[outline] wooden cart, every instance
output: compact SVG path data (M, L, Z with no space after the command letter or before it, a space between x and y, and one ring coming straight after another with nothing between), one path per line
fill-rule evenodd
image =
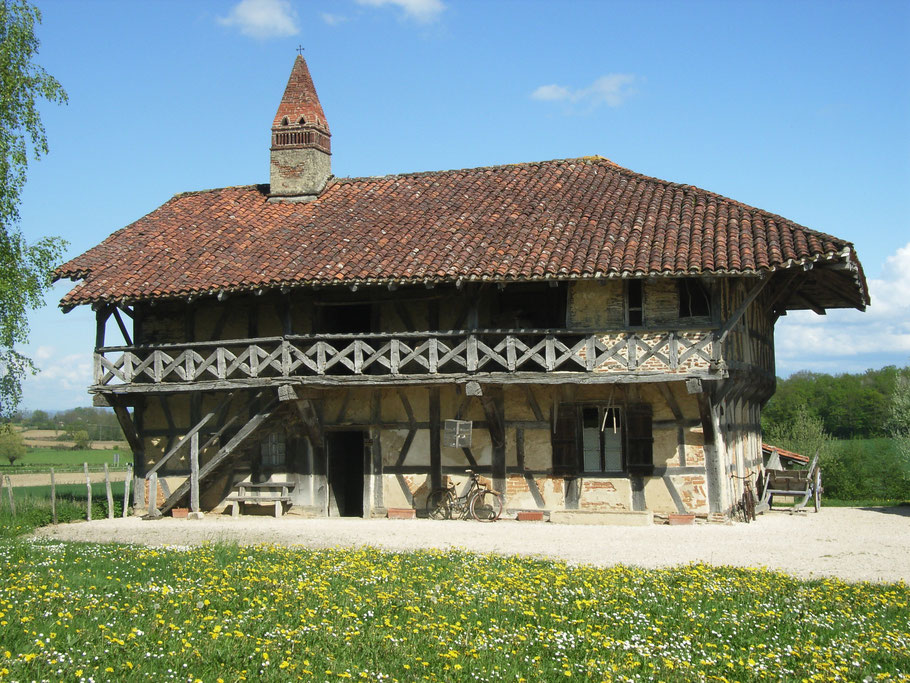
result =
M781 469L766 469L764 474L762 495L756 508L757 513L771 508L774 496L788 496L796 499L792 511L803 510L811 497L816 512L820 511L822 490L820 468L818 464L818 450L806 469L785 470Z

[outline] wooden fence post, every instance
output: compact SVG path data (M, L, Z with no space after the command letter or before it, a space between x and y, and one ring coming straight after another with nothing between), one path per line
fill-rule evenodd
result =
M55 474L54 469L52 466L50 469L51 495L51 502L52 522L55 526L58 523L56 507L56 497Z
M113 498L109 473L109 469L107 463L104 463L104 473L106 493L108 509L108 519L113 519L114 515Z
M10 504L11 514L14 518L16 515L16 511L14 498L12 484L9 475L5 475L5 482L7 489L9 504Z
M124 519L128 516L130 493L130 486L132 482L132 465L127 465L126 475L124 485L123 511L122 515Z
M92 521L92 493L91 482L87 462L84 462L84 472L87 489L87 509L86 518L88 522Z

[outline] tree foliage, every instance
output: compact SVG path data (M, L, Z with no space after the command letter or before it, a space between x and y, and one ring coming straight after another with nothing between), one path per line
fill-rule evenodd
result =
M888 426L890 432L896 438L910 438L910 368L905 368L896 378L894 391L892 397Z
M11 465L17 460L23 457L25 453L25 448L24 441L20 433L11 429L0 430L0 458L4 458L8 460Z
M34 29L41 19L39 10L23 0L1 0L0 5L0 414L10 415L21 398L21 383L26 373L36 371L31 360L15 350L15 345L27 342L28 332L27 312L44 304L43 295L50 285L50 273L64 251L64 242L58 238L43 238L29 245L18 228L20 196L25 184L30 154L37 160L49 150L38 108L40 100L61 104L67 102L67 96L59 82L34 63L39 44Z
M762 424L765 431L793 422L802 406L821 420L824 430L835 438L867 438L888 435L888 425L891 412L892 397L899 371L893 365L879 370L869 370L861 374L843 374L835 376L805 371L796 373L786 380L778 380L777 391L762 412Z
M897 378L892 399L889 426L897 451L905 490L910 496L910 368L905 368Z
M831 453L832 439L824 427L822 420L808 409L806 405L798 405L792 419L775 425L763 433L763 441L770 444L804 455L811 458L817 451L822 459Z

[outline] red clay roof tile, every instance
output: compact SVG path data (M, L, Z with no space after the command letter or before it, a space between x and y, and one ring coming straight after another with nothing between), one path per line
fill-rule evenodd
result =
M269 203L267 186L235 187L176 195L162 206L55 270L55 278L82 279L60 304L65 308L92 302L170 297L273 286L302 286L325 283L381 283L397 281L515 280L643 275L732 274L792 267L805 262L849 258L857 267L857 305L868 301L862 274L851 244L713 193L640 175L597 156L495 167L353 179L333 179L319 198L311 203Z

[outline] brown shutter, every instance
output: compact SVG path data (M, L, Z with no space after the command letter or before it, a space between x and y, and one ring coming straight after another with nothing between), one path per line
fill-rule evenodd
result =
M577 418L577 410L575 405L560 405L557 410L556 418L552 440L553 456L553 473L559 475L575 475L578 471Z
M627 434L628 442L627 467L630 473L637 474L651 474L653 470L653 446L652 409L650 405L644 404L637 404L628 406L627 413Z

